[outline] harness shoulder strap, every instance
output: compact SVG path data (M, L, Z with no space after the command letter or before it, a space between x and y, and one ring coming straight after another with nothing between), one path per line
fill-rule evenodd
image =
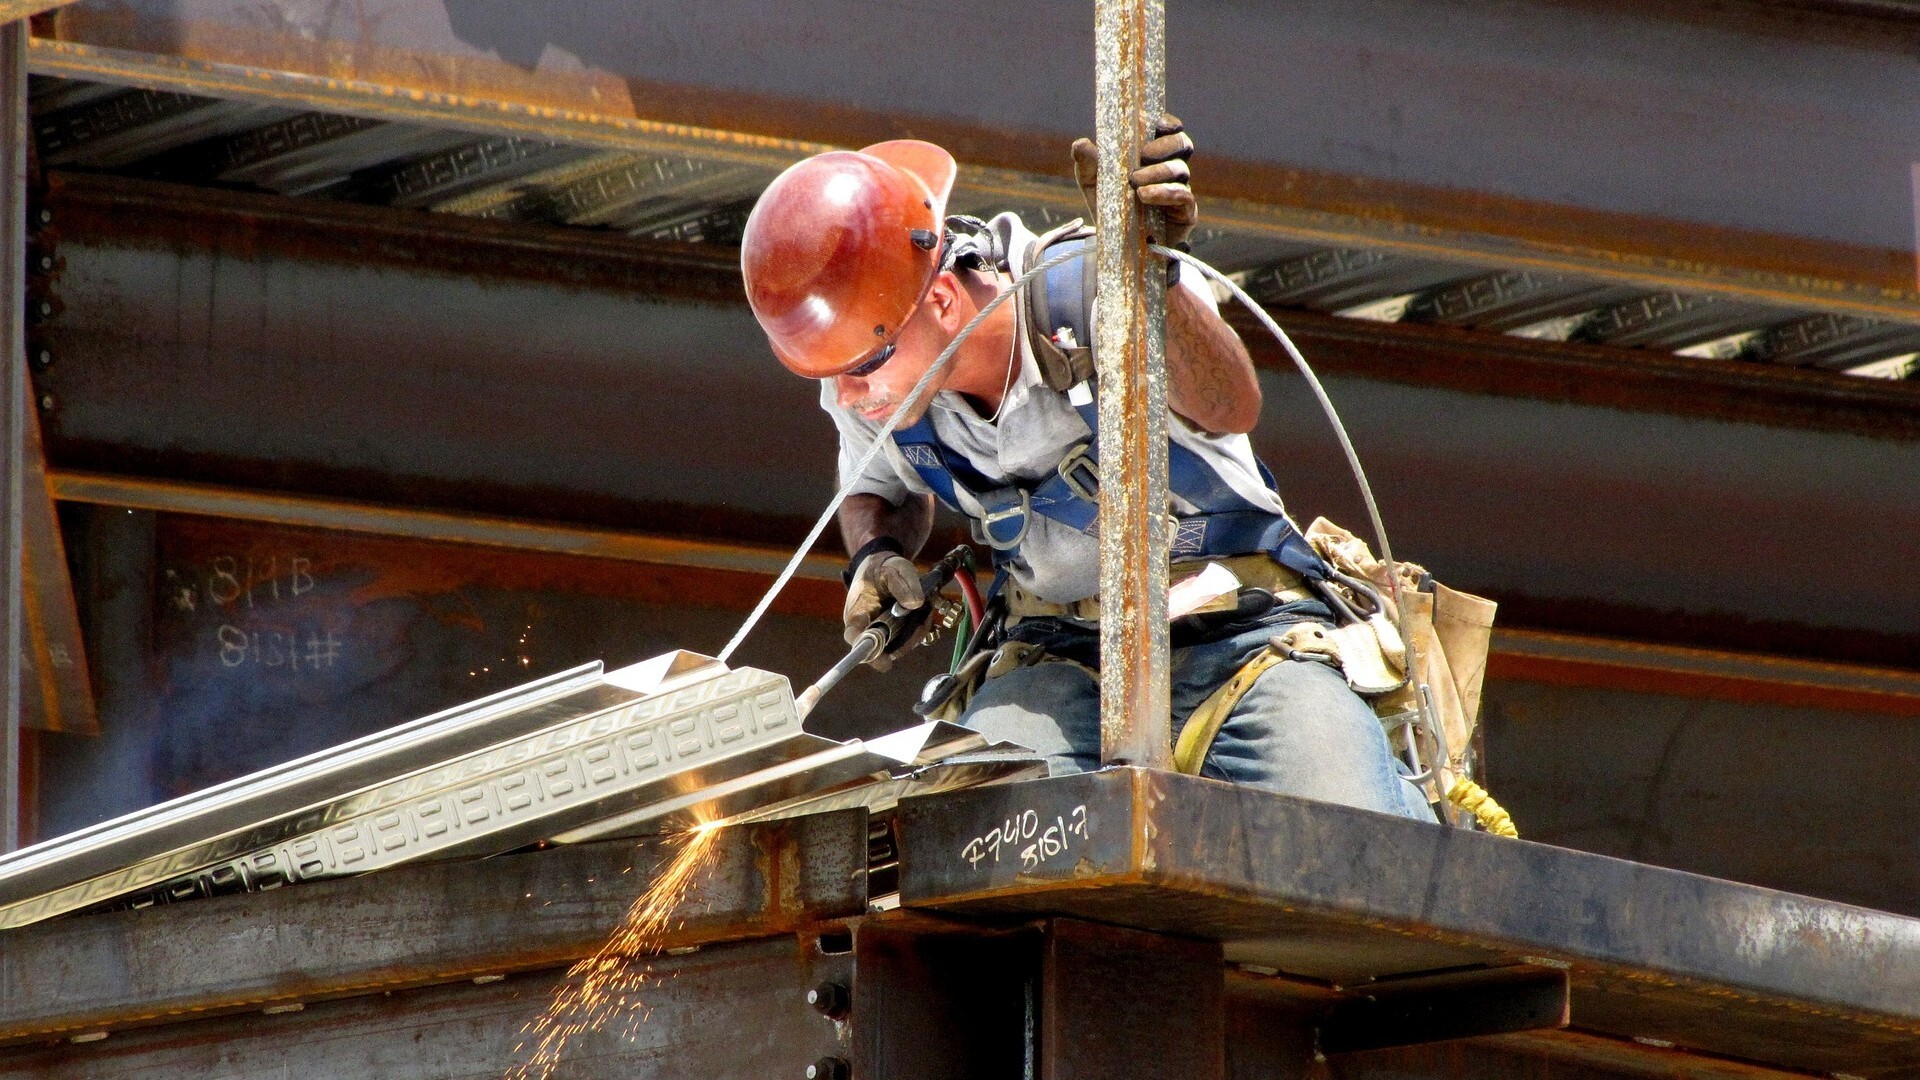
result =
M1077 220L1038 237L1030 244L1024 265L1032 266L1064 250L1080 250L1081 257L1070 259L1031 279L1023 290L1022 305L1026 315L1027 330L1044 383L1058 393L1093 377L1092 336L1092 306L1094 294L1092 230Z
M995 487L962 456L952 453L940 442L933 428L930 410L912 425L895 431L892 437L902 456L944 505L958 512L965 512L958 497L958 490L965 490L970 496Z
M1069 395L1090 436L1066 456L1054 473L1031 487L998 485L940 443L928 415L893 436L902 455L943 504L963 512L958 495L962 490L983 510L975 534L996 549L997 562L1012 557L1026 533L1031 514L1037 513L1089 535L1098 531L1098 410L1087 391L1095 372L1092 352L1093 230L1077 219L1035 238L1022 265L1033 266L1066 246L1081 253L1031 279L1015 299L1045 385ZM1198 512L1177 520L1172 548L1173 558L1266 553L1308 579L1325 580L1327 568L1288 519L1247 500L1195 451L1169 438L1169 489ZM1258 464L1263 482L1271 489L1275 482L1263 462Z

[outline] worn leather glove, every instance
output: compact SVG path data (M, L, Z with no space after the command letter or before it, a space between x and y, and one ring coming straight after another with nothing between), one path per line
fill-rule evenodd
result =
M850 646L889 605L897 603L908 609L918 608L926 602L920 579L920 572L912 561L895 552L880 550L867 555L852 572L843 612L844 638ZM883 653L869 661L870 666L882 672L891 666L892 656Z
M1144 205L1162 209L1165 235L1152 238L1167 247L1181 247L1189 238L1198 220L1197 201L1191 189L1189 163L1194 147L1179 118L1164 112L1155 127L1154 137L1140 147L1140 167L1131 172L1129 178L1137 199ZM1075 175L1088 207L1090 219L1097 226L1097 148L1091 139L1081 138L1071 146Z

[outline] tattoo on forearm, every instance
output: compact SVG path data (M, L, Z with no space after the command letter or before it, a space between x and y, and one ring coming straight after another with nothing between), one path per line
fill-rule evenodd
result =
M1216 350L1219 344L1195 326L1193 318L1172 320L1169 328L1172 346L1178 352L1186 377L1182 382L1187 396L1191 396L1194 404L1210 410L1226 408L1233 404L1233 388L1231 374L1218 361Z
M1223 420L1246 407L1250 367L1238 337L1223 321L1185 306L1176 297L1167 321L1167 354L1170 367L1169 404L1176 412L1204 426L1218 428Z

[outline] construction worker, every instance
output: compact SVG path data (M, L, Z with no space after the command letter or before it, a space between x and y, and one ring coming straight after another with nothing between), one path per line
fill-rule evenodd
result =
M844 622L850 643L888 605L925 603L913 557L929 537L937 498L972 521L976 537L994 549L1005 630L963 710L960 723L1043 754L1055 774L1099 767L1097 453L1090 360L1091 248L1088 229L1068 226L1037 237L1012 213L986 221L945 215L957 165L945 150L930 143L902 140L814 156L789 168L762 194L745 228L741 260L748 298L776 356L789 370L821 381L821 405L838 426L842 484L895 410L908 410L837 513L850 560ZM1212 562L1228 569L1239 588L1171 626L1171 701L1176 734L1197 707L1289 628L1335 615L1302 575L1322 566L1291 524L1246 436L1260 417L1261 392L1251 359L1198 274L1169 274L1166 328L1171 510L1177 519L1172 576L1181 581ZM1402 776L1375 714L1334 666L1296 654L1259 672L1203 751L1202 775L1425 820L1434 818L1424 796ZM1137 200L1162 211L1164 245L1180 246L1194 227L1198 208L1189 181L1190 137L1168 116L1130 177ZM908 392L982 307L1063 245L1081 244L1087 254L1048 271L984 319L917 402ZM1084 138L1072 148L1083 189L1093 185L1095 148Z

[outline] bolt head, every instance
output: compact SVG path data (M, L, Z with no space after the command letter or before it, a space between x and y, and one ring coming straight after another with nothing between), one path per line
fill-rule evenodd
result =
M819 1012L831 1018L838 1019L845 1016L850 1009L850 994L846 986L837 982L828 981L806 991L806 1003Z

